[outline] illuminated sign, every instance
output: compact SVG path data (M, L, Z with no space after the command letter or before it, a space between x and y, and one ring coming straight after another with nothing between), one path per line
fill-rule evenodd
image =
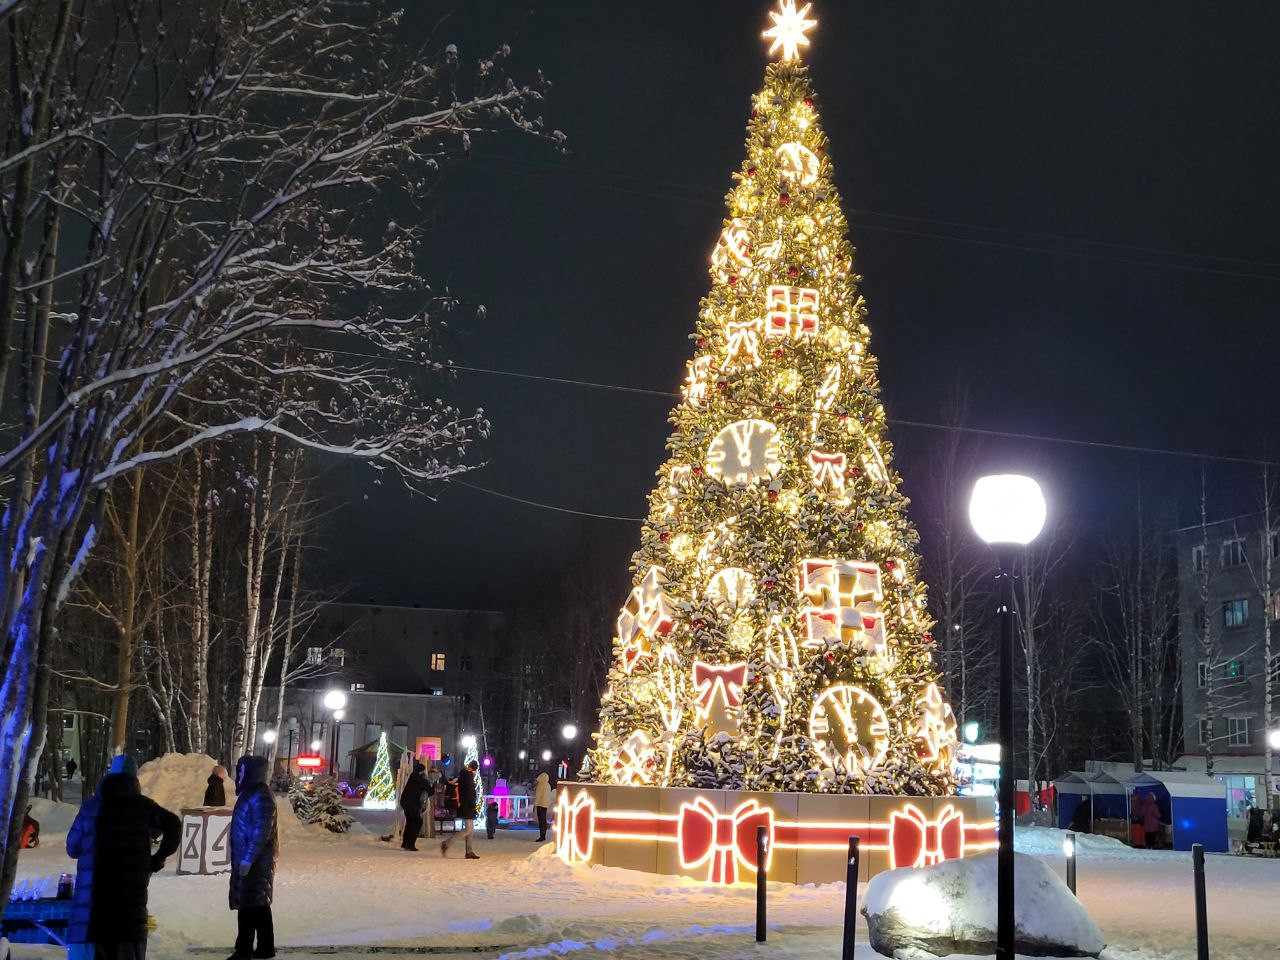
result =
M302 769L318 769L324 766L325 761L321 756L311 755L300 755L294 758L295 764Z

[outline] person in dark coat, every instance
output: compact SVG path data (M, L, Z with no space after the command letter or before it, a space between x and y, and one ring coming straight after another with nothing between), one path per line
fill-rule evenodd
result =
M410 775L401 793L400 804L405 820L401 849L417 851L416 843L423 825L423 810L428 797L429 785L423 764L415 761Z
M222 807L226 805L225 786L226 768L220 765L216 765L208 779L203 802L204 807Z
M118 756L94 795L82 806L65 840L68 855L78 860L67 944L90 945L94 960L144 960L147 937L147 900L150 875L162 869L166 859L178 849L181 835L180 818L142 794L133 758ZM161 838L157 850L151 851L154 837Z
M278 851L277 809L267 783L268 763L266 757L244 756L236 763L236 798L230 830L231 873L229 893L230 909L238 911L238 932L234 952L228 960L247 960L251 958L270 958L275 956L273 923L271 911L274 875Z
M77 767L76 761L72 758L67 761L66 767L68 780L73 780L74 778Z
M448 849L454 840L461 836L464 841L466 859L480 859L473 849L473 842L478 795L476 780L479 763L473 760L461 771L457 779L457 817L463 821L463 829L450 835L441 845L441 855L447 857Z
M1084 798L1077 806L1070 820L1068 830L1079 833L1092 833L1092 807L1091 798Z

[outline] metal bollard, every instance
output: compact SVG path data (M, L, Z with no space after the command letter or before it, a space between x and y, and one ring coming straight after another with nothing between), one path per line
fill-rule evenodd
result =
M1077 846L1076 833L1068 832L1064 840L1063 848L1066 861L1066 881L1070 891L1074 896L1077 891L1076 877L1077 855Z
M756 942L765 942L767 937L766 920L768 842L766 827L758 825L756 837L757 868L756 875Z
M854 960L856 932L857 900L859 869L859 838L854 836L849 838L849 848L846 881L846 892L844 918L844 927L842 951L842 960Z
M1194 883L1196 927L1196 947L1198 960L1209 960L1206 895L1204 869L1204 849L1202 844L1194 844L1192 848Z

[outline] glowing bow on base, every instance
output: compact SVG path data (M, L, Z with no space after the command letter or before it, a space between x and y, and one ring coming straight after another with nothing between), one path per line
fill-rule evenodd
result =
M736 883L738 864L748 871L757 870L757 828L763 826L766 830L766 872L771 860L774 830L772 809L763 807L753 800L743 803L731 815L722 815L706 800L700 797L690 803L683 804L680 810L677 835L682 868L695 869L709 862L708 881L715 883Z

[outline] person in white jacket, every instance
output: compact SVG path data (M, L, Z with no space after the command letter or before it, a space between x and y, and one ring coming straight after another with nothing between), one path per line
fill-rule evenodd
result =
M548 774L542 771L536 779L534 798L534 805L538 821L539 835L536 842L545 842L548 825L548 813L551 802L551 791Z

